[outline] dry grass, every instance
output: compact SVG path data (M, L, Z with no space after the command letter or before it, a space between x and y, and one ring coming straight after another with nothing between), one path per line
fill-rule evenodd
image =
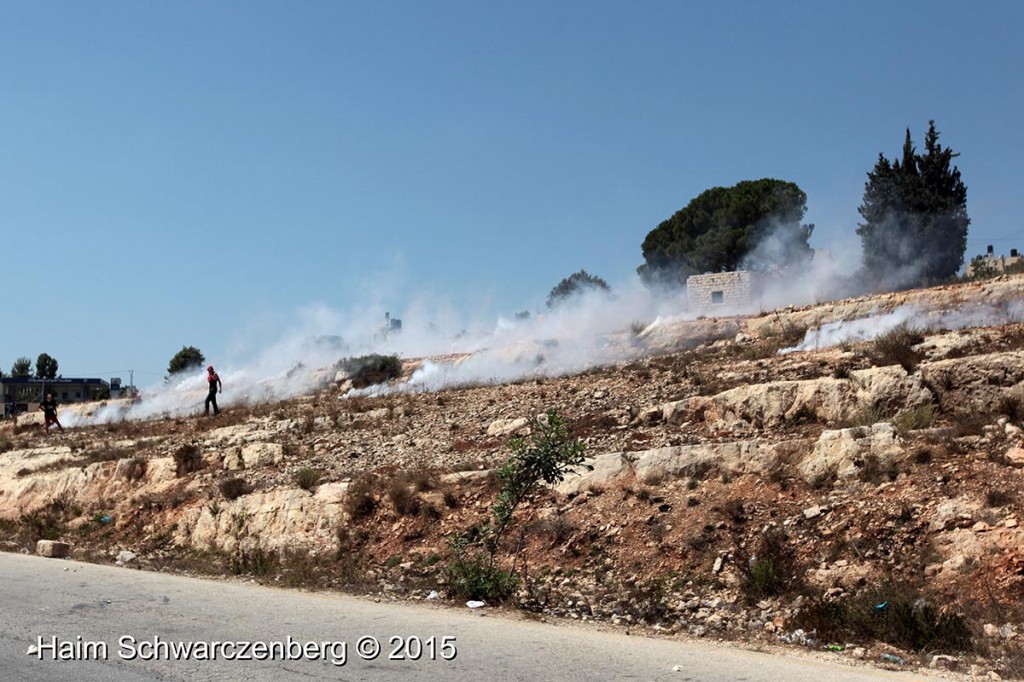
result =
M197 471L206 465L196 444L185 444L180 447L174 452L173 457L176 467L176 476L182 477L190 473Z
M376 479L371 475L365 474L356 477L350 483L344 499L344 508L349 518L353 520L367 517L373 514L377 507L377 499L374 493Z
M306 467L304 467L295 472L294 478L296 485L300 488L307 491L312 492L317 488L322 478L322 473L320 470Z
M908 431L922 429L931 427L937 419L938 413L938 408L933 404L929 403L910 410L903 411L896 416L893 422L897 429L901 431Z
M421 500L407 478L403 477L398 477L392 479L388 485L387 492L388 497L395 511L401 516L413 516L419 514L421 507Z
M124 477L129 481L140 481L145 475L147 468L147 460L137 456L131 458L124 468L123 473Z
M815 630L822 641L853 642L881 641L912 651L971 651L975 645L964 616L954 611L936 607L923 598L918 590L905 584L889 584L879 586L841 597L837 600L816 599L803 606L795 618L795 623L806 630Z
M881 366L899 364L907 373L913 373L922 358L921 354L914 350L913 346L921 343L924 339L922 331L906 323L901 323L888 332L877 337L872 344L868 354L874 365Z
M228 500L234 500L252 491L252 487L244 479L237 477L233 477L222 481L218 484L218 488L221 494Z

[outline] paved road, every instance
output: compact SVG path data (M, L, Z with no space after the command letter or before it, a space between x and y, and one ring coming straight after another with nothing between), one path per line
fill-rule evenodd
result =
M355 680L413 679L452 682L464 680L641 680L704 681L774 680L787 682L909 680L915 676L711 645L645 638L594 629L488 617L487 610L447 609L431 605L375 603L368 599L280 590L242 583L202 580L122 568L0 553L0 677L11 680ZM374 637L382 646L375 660L363 660L356 651L361 638ZM191 657L173 653L172 646L193 646ZM372 653L373 640L362 639L364 654ZM30 647L41 645L39 653L29 654ZM216 653L218 660L200 660Z

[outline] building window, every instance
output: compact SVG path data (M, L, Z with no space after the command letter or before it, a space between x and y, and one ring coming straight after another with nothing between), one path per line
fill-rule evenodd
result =
M719 304L724 303L724 291L711 291L711 304Z
M62 392L62 400L67 400L68 397L68 393L66 392Z

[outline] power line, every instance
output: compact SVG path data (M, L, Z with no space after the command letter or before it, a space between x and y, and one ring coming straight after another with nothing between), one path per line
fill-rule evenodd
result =
M980 242L984 243L1009 241L1020 238L1024 233L1024 229L1007 236L1001 237L986 238L978 237L968 238L967 242Z

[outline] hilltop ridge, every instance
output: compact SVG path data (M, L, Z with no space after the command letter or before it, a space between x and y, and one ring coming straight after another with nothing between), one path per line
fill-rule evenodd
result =
M525 578L516 601L522 608L549 616L601 621L665 633L840 649L837 655L891 666L892 659L1012 678L1024 676L1024 537L1020 491L1024 454L1024 278L1003 276L992 280L879 295L742 316L660 319L603 336L591 368L562 376L549 376L540 363L511 382L459 384L421 393L411 381L426 362L443 367L467 361L471 354L405 360L402 378L360 395L326 368L321 389L293 400L231 407L215 420L181 417L99 424L44 436L32 415L0 430L0 548L30 551L39 537L73 542L74 557L151 568L246 575L266 581L417 599L444 592L449 538L485 521L497 489L491 470L507 458L509 437L529 434L538 415L555 409L585 443L593 470L570 478L532 500L517 519ZM908 619L933 629L915 636L874 631L851 614L870 602L911 605ZM544 354L543 342L503 350L515 357Z

